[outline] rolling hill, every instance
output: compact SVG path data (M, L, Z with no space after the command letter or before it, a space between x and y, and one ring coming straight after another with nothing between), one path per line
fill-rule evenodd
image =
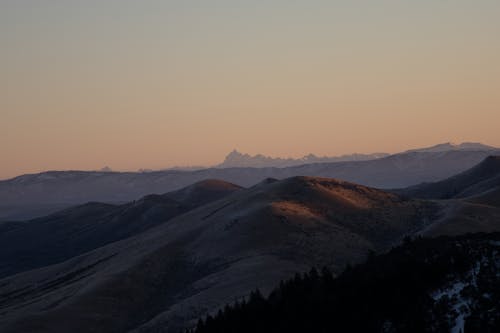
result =
M457 175L438 182L427 184L422 184L401 190L400 193L413 197L432 199L440 199L463 198L477 196L500 187L500 156L489 156L478 165L464 172Z
M283 168L215 168L192 171L163 171L143 173L95 172L71 171L55 171L22 176L0 182L0 220L22 220L49 214L64 208L91 201L110 203L125 203L152 193L162 193L176 190L205 179L219 179L246 187L251 186L269 177L281 179L297 176L325 177L342 179L367 186L382 188L400 188L427 182L438 181L467 170L498 150L461 150L410 152L393 155L383 158L365 161L308 164Z
M0 278L23 271L57 263L105 245L140 233L195 208L224 197L241 189L237 185L215 180L206 180L177 191L161 195L149 195L131 203L120 205L114 205L99 203L89 203L61 211L45 217L23 222L0 223Z
M0 326L7 332L125 332L175 332L195 324L196 319L234 301L243 299L258 287L265 295L282 280L313 267L329 267L335 275L341 273L346 266L363 262L371 252L383 252L399 244L406 235L434 236L500 231L500 207L472 201L476 197L439 199L418 199L335 179L301 176L282 180L266 179L254 186L236 191L215 201L197 207L132 236L94 249L56 264L30 270L0 279ZM174 193L170 199L197 198L189 188ZM487 170L492 162L490 158L474 169ZM485 193L492 193L497 187L493 186ZM478 185L485 180L475 177Z
M422 198L439 202L442 208L440 218L434 223L421 233L428 236L445 235L459 235L472 230L476 232L490 232L497 231L500 225L500 156L490 156L474 167L462 173L439 182L422 185L394 191L407 197Z
M266 181L190 211L135 236L115 242L57 264L14 275L0 280L0 324L6 332L81 332L93 330L97 332L152 331L166 326L169 332L174 332L202 314L239 297L243 297L257 287L268 290L280 280L312 266L328 266L338 274L346 265L360 262L372 251L380 251L395 245L406 235L422 230L433 221L437 208L435 204L423 201L403 199L394 194L338 180L307 177L296 177L278 181ZM115 320L119 312L121 320Z

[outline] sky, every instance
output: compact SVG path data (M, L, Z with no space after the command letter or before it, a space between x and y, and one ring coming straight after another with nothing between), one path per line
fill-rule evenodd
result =
M252 154L299 158L308 153L331 156L350 153L393 152L445 142L475 141L500 147L500 0L351 0L347 1L223 0L200 1L186 0L0 0L0 178L48 170L92 170L108 166L115 170L155 169L176 166L218 164L232 148Z

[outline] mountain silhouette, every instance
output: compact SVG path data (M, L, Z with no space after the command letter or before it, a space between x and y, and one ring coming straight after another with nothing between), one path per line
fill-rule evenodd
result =
M151 193L162 193L176 190L206 179L219 179L245 187L251 186L267 178L283 179L295 176L303 176L322 177L342 179L367 186L387 189L408 187L426 182L435 182L464 171L474 166L490 155L499 154L500 150L466 150L462 149L436 152L407 152L373 160L344 162L304 164L299 166L276 168L214 168L191 171L179 171L173 170L142 173L112 172L55 171L21 176L0 182L0 220L22 220L50 214L64 208L91 201L110 203L115 204L128 202Z
M152 195L128 204L151 207L180 203L175 208L188 207L174 217L154 220L154 225L140 231L146 220L140 220L150 209L140 210L139 218L108 221L93 218L110 208L123 207L96 203L71 209L67 222L55 221L61 232L54 244L64 243L66 239L78 239L92 230L97 230L93 237L110 240L72 254L71 242L66 243L67 257L40 267L25 268L0 280L0 326L6 332L102 332L117 331L154 332L158 331L173 332L195 325L197 319L237 300L242 300L258 287L265 295L282 280L315 267L327 266L334 274L339 274L348 266L363 262L372 253L382 253L398 245L408 236L452 236L471 233L500 231L500 207L479 202L481 195L440 199L413 198L407 193L399 194L341 180L321 177L296 176L280 180L270 178L246 189L218 181L207 181L167 195ZM11 244L2 250L2 270L13 272L31 256L53 255L55 247L33 241L33 245L18 237L19 246ZM481 188L496 172L497 158L491 157L465 173L471 180L464 183L464 189ZM23 224L32 225L34 221L2 224L2 243ZM112 241L119 229L128 230L128 222L136 227L128 238ZM49 237L43 232L33 232L30 239ZM69 214L67 210L46 218L50 221L55 216ZM211 201L219 190L223 193L217 200ZM494 191L498 188L493 186L480 195ZM114 226L110 229L103 228L109 223ZM9 254L9 247L16 250Z

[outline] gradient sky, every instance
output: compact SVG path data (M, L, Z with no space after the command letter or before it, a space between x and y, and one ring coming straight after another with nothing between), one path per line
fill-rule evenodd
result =
M171 1L137 0L0 0L0 178L52 169L97 169L107 165L116 170L135 170L139 168L160 168L177 165L210 165L219 162L232 149L275 156L332 155L356 152L397 151L449 141L477 141L500 147L500 0L400 0L330 1L254 0Z

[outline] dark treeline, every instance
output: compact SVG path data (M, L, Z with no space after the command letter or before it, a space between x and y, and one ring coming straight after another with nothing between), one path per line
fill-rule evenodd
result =
M450 332L455 325L460 312L464 312L465 324L464 332L500 332L500 233L467 235L456 238L447 238L406 240L402 246L395 248L385 255L371 256L366 263L353 268L349 267L336 279L326 267L319 271L313 269L305 274L297 274L291 279L283 282L265 298L257 289L244 301L229 305L215 315L200 319L197 326L188 333L231 332L238 333L257 332ZM449 289L458 280L466 285L459 293L434 299L432 295L438 290ZM459 307L460 302L465 302L465 306Z

